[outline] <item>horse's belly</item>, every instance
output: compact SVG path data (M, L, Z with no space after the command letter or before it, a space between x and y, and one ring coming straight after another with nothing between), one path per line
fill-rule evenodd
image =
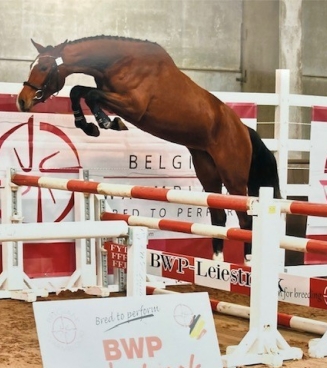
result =
M208 144L208 138L206 129L202 126L196 126L193 124L185 124L179 123L165 122L157 123L150 119L147 121L141 121L134 124L138 128L159 138L178 144L186 146L191 148L202 149Z

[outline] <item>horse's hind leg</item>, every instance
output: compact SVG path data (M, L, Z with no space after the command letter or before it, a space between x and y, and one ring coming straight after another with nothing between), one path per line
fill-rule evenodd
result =
M214 162L211 157L207 152L193 149L189 149L192 156L193 164L197 177L201 183L205 191L208 192L221 193L222 189L222 183ZM226 222L226 212L222 209L209 208L210 213L211 217L211 221L212 225L225 226ZM223 261L223 239L214 238L212 239L213 253L213 258L220 261Z
M251 159L251 150L248 155L243 144L243 152L240 148L237 152L223 155L216 152L215 156L216 160L216 166L219 171L222 180L229 194L234 195L239 195L244 196L248 195L247 190L247 186L250 167ZM252 217L245 212L240 211L236 211L238 218L240 228L250 230L252 229ZM252 250L251 243L244 243L244 260L247 261Z
M237 212L237 215L239 220L240 228L243 229L248 230L252 230L252 216L248 215L244 212ZM244 245L244 258L245 262L247 262L251 260L252 248L252 243L249 243L245 242Z

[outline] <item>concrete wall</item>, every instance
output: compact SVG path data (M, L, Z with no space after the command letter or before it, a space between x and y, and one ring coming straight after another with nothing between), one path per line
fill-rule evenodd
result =
M298 22L302 23L301 63L299 68L293 67L291 72L300 74L302 91L295 91L300 93L327 95L326 45L327 41L327 0L151 0L91 0L87 1L75 0L12 0L0 2L0 51L0 81L21 83L27 78L30 63L36 56L36 51L30 42L30 38L44 45L60 43L66 39L72 40L88 36L107 34L153 40L165 47L180 68L199 84L208 90L266 92L273 92L275 87L275 69L284 67L280 53L290 52L290 57L298 51L292 43L281 46L282 32L290 32L298 25L288 25L290 11L297 6ZM262 107L259 111L259 121L272 121L274 117L274 109ZM67 79L66 85L81 83L93 84L90 77L72 76ZM240 83L241 72L247 70L246 83Z
M323 0L317 0L313 1L309 0L303 0L303 42L302 47L303 93L315 95L327 95L327 54L326 50L327 46L327 1Z
M322 0L245 0L243 13L244 33L244 67L247 71L247 81L243 87L243 91L252 91L273 92L275 87L274 77L275 69L285 67L290 61L285 59L283 52L288 51L291 57L294 52L294 59L299 52L294 41L300 32L295 30L298 24L288 24L292 18L288 15L295 6L301 10L294 22L298 22L302 32L301 55L301 60L297 68L293 66L291 73L301 72L303 85L302 89L304 94L327 95L327 70L326 66L327 60L326 46L327 42L327 0ZM283 49L282 43L283 32L287 32L288 44ZM295 92L296 86L291 85L291 91Z
M243 46L244 52L242 69L246 70L247 80L242 87L242 91L275 92L275 69L282 68L288 68L291 72L291 83L290 88L292 93L319 95L327 95L327 55L325 49L327 42L327 1L323 0L244 0L243 22L244 34ZM299 138L309 138L308 124L311 118L309 109L297 109L293 108L290 117L294 123L306 123L301 126L294 125L291 134ZM274 107L260 107L259 112L259 121L274 121ZM269 137L273 136L273 126L259 126L259 131L262 136Z
M12 0L8 1L0 1L0 21L1 27L0 80L4 82L22 82L27 78L30 62L38 55L30 42L30 38L44 45L55 45L67 39L72 40L101 34L114 35L153 40L162 45L171 54L177 65L201 85L209 90L240 91L240 86L236 79L239 75L240 61L240 28L242 20L242 0L91 0L87 1L73 0ZM68 86L82 80L80 76L73 76L67 82Z
M265 1L257 0L244 1L243 24L243 68L246 73L246 79L242 86L242 91L247 92L275 92L275 70L279 68L279 47L278 43L279 37L279 5L277 0L267 0ZM263 121L274 121L274 108L262 106L258 110L258 120ZM267 136L272 136L274 127L270 127ZM259 134L264 135L262 129ZM267 130L266 126L263 130Z

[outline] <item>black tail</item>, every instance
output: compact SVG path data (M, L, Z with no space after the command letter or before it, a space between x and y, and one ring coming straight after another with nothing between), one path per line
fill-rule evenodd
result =
M279 178L277 168L277 163L275 158L273 154L265 145L256 131L250 128L248 128L252 145L253 152L248 184L248 194L251 196L258 196L260 187L274 187L274 198L281 198L279 183Z

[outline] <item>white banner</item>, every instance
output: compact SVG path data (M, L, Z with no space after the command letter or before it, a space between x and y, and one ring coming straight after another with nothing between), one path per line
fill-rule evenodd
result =
M182 367L221 368L222 364L215 326L207 293L185 294L179 294L148 296L141 298L114 298L37 302L32 304L34 311L43 364L44 368L70 368L74 367L85 368L95 367L118 368Z
M202 191L202 187L195 175L190 154L185 147L162 140L135 128L129 125L130 130L118 132L112 130L106 131L102 129L100 137L88 137L80 130L75 128L73 116L68 115L17 113L8 113L0 112L0 143L1 175L3 180L6 168L11 167L28 174L73 178L78 177L78 169L83 168L89 170L91 179L102 182L148 186L157 186L177 189ZM169 218L193 222L210 223L210 216L207 208L172 204L124 198L108 198L108 202L113 211L117 212L150 217ZM62 217L66 220L72 220L72 212L66 210L72 208L69 204L71 197L70 193L33 188L29 188L24 194L24 218L26 222L45 221L54 221ZM228 218L236 217L228 210ZM160 233L163 238L167 235ZM86 117L91 121L93 117Z

